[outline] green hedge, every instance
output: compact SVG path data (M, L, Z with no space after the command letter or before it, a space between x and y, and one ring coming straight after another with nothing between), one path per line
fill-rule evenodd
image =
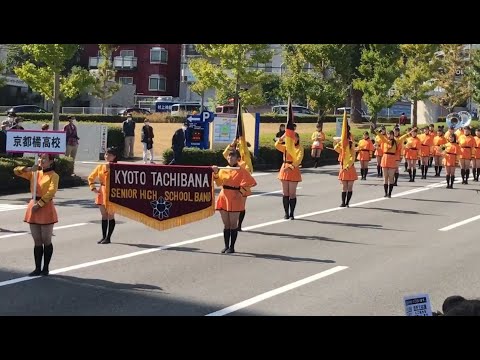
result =
M221 166L226 164L226 161L223 156L223 150L202 150L194 148L185 148L183 151L183 159L182 163L186 165L206 166L213 165L217 165ZM281 161L278 150L272 147L260 146L258 156L253 158L252 160L254 168L267 169L275 169L279 167ZM325 149L321 155L321 162L326 163L336 163L339 154L331 150ZM305 154L302 163L302 167L309 167L313 166L313 161L310 155L311 150L309 145L304 147ZM170 149L166 149L163 154L164 164L168 164L173 158L173 151ZM329 147L332 145L327 143L325 145Z
M121 123L127 119L125 117L118 115L85 114L60 114L59 117L60 121L67 121L67 116L75 116L76 120L80 122L91 122L114 123ZM46 122L52 121L52 113L22 113L18 115L27 120ZM159 113L155 113L147 117L152 117L151 122L181 123L185 121L184 117L161 116L161 120L155 120L155 119ZM133 120L138 123L143 123L145 116L141 116L133 115Z
M33 166L34 158L12 158L0 157L0 192L4 193L7 192L15 192L15 190L23 189L28 190L28 183L25 179L15 176L13 172L13 169L18 166ZM60 157L55 160L55 171L59 174L61 183L62 185L63 179L70 178L73 172L74 165L71 158L64 157Z

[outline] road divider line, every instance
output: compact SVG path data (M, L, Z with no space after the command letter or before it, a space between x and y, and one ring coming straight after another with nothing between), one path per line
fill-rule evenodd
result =
M79 269L115 261L156 252L167 249L179 247L212 239L223 236L223 232L214 234L170 244L134 252L126 254L98 260L62 268L56 270L50 271L50 274L57 274ZM291 221L286 219L279 219L243 228L246 231L251 230L281 223ZM345 209L347 208L339 207L334 207L336 208L327 209L301 215L295 216L297 218L303 218ZM0 282L0 287L9 285L38 278L39 277L23 277L19 278ZM387 198L382 197L365 201L350 205L350 207L359 206L375 202L390 200ZM446 184L446 182L441 182L436 184L431 184L420 189L420 191L426 191ZM398 197L410 194L411 190L396 194L395 198Z
M480 215L477 215L477 216L470 218L467 219L450 225L442 228L437 230L441 231L448 231L461 226L477 220L480 219Z
M265 192L266 193L255 194L247 197L250 198L264 196L277 193L282 193L283 190L278 190L277 191ZM297 191L298 190L302 189L302 187L297 187Z
M82 226L90 224L88 223L78 223L74 224L66 225L54 227L53 230L58 230ZM20 233L14 233L0 236L0 239L5 238L7 238L19 236L30 234L29 232L22 232Z
M340 271L344 270L348 268L347 266L337 266L330 269L305 278L283 286L279 288L269 291L238 303L233 305L214 312L210 313L204 316L223 316L242 309L283 293L294 289L312 282L336 273Z

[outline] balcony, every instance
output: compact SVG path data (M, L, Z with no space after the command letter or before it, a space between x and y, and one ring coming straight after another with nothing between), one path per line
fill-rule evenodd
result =
M123 70L136 69L137 67L137 57L129 56L117 56L115 57L114 58L114 68L117 69Z
M102 64L105 60L105 57L98 56L96 57L89 57L89 68L96 68Z

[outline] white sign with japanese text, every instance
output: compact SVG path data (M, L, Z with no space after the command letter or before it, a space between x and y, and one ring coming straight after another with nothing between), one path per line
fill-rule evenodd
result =
M428 294L416 294L418 295L406 296L404 297L406 316L432 316L432 312L430 300Z
M66 150L66 133L63 131L45 131L23 130L9 130L7 133L6 151L12 153L39 153L60 154L64 154Z

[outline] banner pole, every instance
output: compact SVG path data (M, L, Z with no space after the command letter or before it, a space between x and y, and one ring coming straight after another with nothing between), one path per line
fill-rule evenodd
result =
M33 174L33 181L34 179L33 188L33 200L36 201L37 189L37 179L38 171L34 171ZM35 153L34 164L38 166L38 153Z

